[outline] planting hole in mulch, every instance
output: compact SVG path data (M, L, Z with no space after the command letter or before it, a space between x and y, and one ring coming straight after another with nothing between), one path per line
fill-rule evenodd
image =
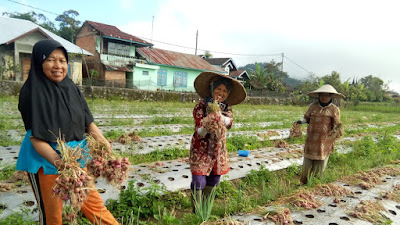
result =
M329 204L329 206L333 207L337 207L337 205L335 204Z
M353 193L357 194L362 194L362 192L360 191L357 191Z
M26 201L22 203L24 204L24 205L29 207L34 205L35 203L32 201Z
M400 209L400 205L398 205L394 206L398 209Z
M22 193L20 194L27 193L29 192L25 190L19 190L21 191L17 191L17 193Z
M176 169L171 170L174 172L178 172L180 170Z
M126 188L126 186L120 186L120 190L125 190Z
M19 158L17 157L13 157L13 159L17 160Z
M253 165L251 164L246 164L250 167Z
M158 184L160 183L160 180L156 179L152 181L155 183Z
M175 166L178 167L182 166L183 165L179 164L177 165Z
M302 221L294 220L293 223L297 225L302 224L304 223Z
M257 162L256 165L261 166L261 163Z
M349 221L351 219L345 216L343 216L339 218L346 221Z
M243 168L243 166L241 165L237 166L240 168Z
M254 218L253 220L258 222L262 222L262 219L258 218Z
M310 214L306 214L308 215L305 215L305 217L310 218L314 218L314 215Z
M7 206L3 204L0 204L0 210L3 210L7 208Z
M129 178L133 179L135 177L132 175L130 175Z
M397 214L396 212L392 210L387 210L394 215L398 215Z
M342 186L351 186L349 184L345 184Z
M140 182L139 183L138 181L137 186L142 187L144 186L144 184Z
M336 223L329 223L329 225L339 225Z
M190 176L185 175L183 175L181 176L186 179Z
M106 189L98 188L97 191L102 194L103 193L107 192L106 191Z
M346 202L346 200L341 199L340 202Z
M172 181L176 180L172 177L168 177L168 180Z
M190 167L186 167L183 169L190 169Z
M317 209L317 212L320 213L325 213L327 211L322 209Z

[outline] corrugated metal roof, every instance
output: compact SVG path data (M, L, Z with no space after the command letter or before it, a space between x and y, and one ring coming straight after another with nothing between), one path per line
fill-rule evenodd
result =
M59 42L66 48L68 53L72 53L88 55L93 55L87 51L57 35L49 31L30 21L26 20L4 17L0 17L0 30L3 32L0 32L0 45L13 43L14 41L31 33L36 31L40 32L44 35L51 39L55 40ZM36 43L32 43L33 46Z
M85 23L89 23L92 26L97 30L103 34L103 35L112 37L126 40L144 44L147 45L152 45L152 44L137 37L126 33L119 30L117 27L110 25L100 23L91 21L85 21Z
M146 58L147 61L151 63L167 65L177 67L183 68L194 69L205 71L226 72L219 68L212 65L202 58L195 55L188 54L182 53L166 50L154 48L149 48L137 48L137 52L141 55Z
M239 70L235 71L230 71L229 76L232 77L238 77L242 76L244 79L243 74L247 79L251 79L250 78L246 70Z
M206 61L213 65L218 65L223 66L231 60L230 58L205 58Z

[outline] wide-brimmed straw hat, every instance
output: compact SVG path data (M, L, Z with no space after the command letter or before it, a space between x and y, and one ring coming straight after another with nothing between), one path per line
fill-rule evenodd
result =
M209 96L210 96L211 84L211 82L216 80L220 78L225 78L231 80L231 84L229 93L227 99L225 100L227 104L231 105L235 105L240 103L245 100L245 99L247 95L245 89L241 83L237 80L230 77L226 75L213 72L203 72L199 75L198 75L194 82L194 86L196 91L200 97L205 98Z
M335 88L332 86L328 84L326 85L324 85L314 91L308 93L308 96L316 98L318 98L320 93L326 93L333 94L332 98L344 98L346 97L342 94L337 92Z

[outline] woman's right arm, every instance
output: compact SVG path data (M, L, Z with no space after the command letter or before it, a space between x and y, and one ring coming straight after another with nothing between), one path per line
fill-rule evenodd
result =
M63 163L60 159L60 157L57 153L47 142L42 140L35 137L30 137L30 140L34 148L38 154L44 158L53 165L57 168L60 168L60 166L63 166Z

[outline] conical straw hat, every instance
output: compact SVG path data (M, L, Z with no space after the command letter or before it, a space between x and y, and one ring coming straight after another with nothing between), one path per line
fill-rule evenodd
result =
M226 75L213 72L203 72L199 75L198 75L194 82L194 86L196 91L199 95L200 97L205 98L211 95L210 90L211 82L218 79L220 77L228 79L232 81L230 89L229 94L226 100L226 103L230 105L235 105L240 103L245 100L245 99L247 95L245 89L241 83L237 80L230 77Z
M332 86L328 84L322 86L316 90L308 93L308 96L312 97L317 98L319 97L319 93L328 93L333 94L333 98L344 98L346 97L342 94L337 92L335 88Z

